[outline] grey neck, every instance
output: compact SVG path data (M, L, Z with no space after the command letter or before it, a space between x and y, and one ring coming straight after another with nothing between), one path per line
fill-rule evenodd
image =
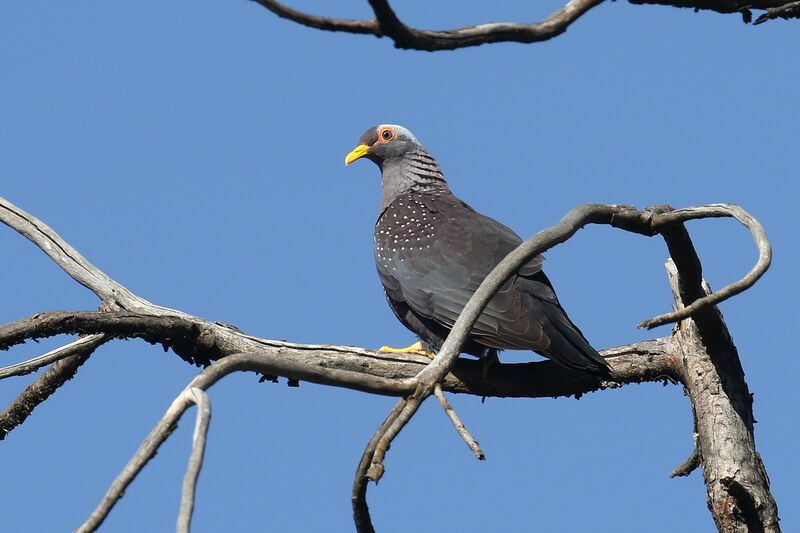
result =
M435 159L423 149L421 148L416 151L404 154L403 157L384 160L381 166L382 174L382 191L381 212L397 197L410 191L427 192L450 192L441 170Z

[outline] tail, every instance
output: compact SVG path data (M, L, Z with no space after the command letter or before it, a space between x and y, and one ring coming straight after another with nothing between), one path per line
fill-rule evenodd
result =
M529 298L526 307L533 314L543 327L544 334L549 338L550 343L547 348L536 352L564 367L594 374L603 377L611 377L611 366L606 361L590 344L579 329L570 319L559 303L551 283L544 273L540 271L530 276L525 276L524 291Z

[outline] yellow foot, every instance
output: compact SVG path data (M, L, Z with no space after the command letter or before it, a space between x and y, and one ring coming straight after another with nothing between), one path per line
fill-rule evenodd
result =
M411 353L421 355L423 355L432 359L436 356L434 353L427 351L422 348L422 343L419 341L410 346L403 348L394 348L387 346L383 346L378 350L381 351L396 353Z

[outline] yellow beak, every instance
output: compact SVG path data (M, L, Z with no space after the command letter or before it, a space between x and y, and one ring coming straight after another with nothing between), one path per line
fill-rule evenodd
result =
M363 144L359 145L345 157L345 166L360 158L364 156L367 152L370 147L366 145Z

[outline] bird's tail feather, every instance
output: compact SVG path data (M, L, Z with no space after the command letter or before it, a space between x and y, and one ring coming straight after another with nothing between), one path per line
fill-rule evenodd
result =
M545 304L543 310L548 320L543 326L544 332L550 340L550 346L541 352L545 356L566 367L584 371L603 376L609 376L611 372L610 366L605 360L588 342L578 327L574 325L561 307L556 304Z

